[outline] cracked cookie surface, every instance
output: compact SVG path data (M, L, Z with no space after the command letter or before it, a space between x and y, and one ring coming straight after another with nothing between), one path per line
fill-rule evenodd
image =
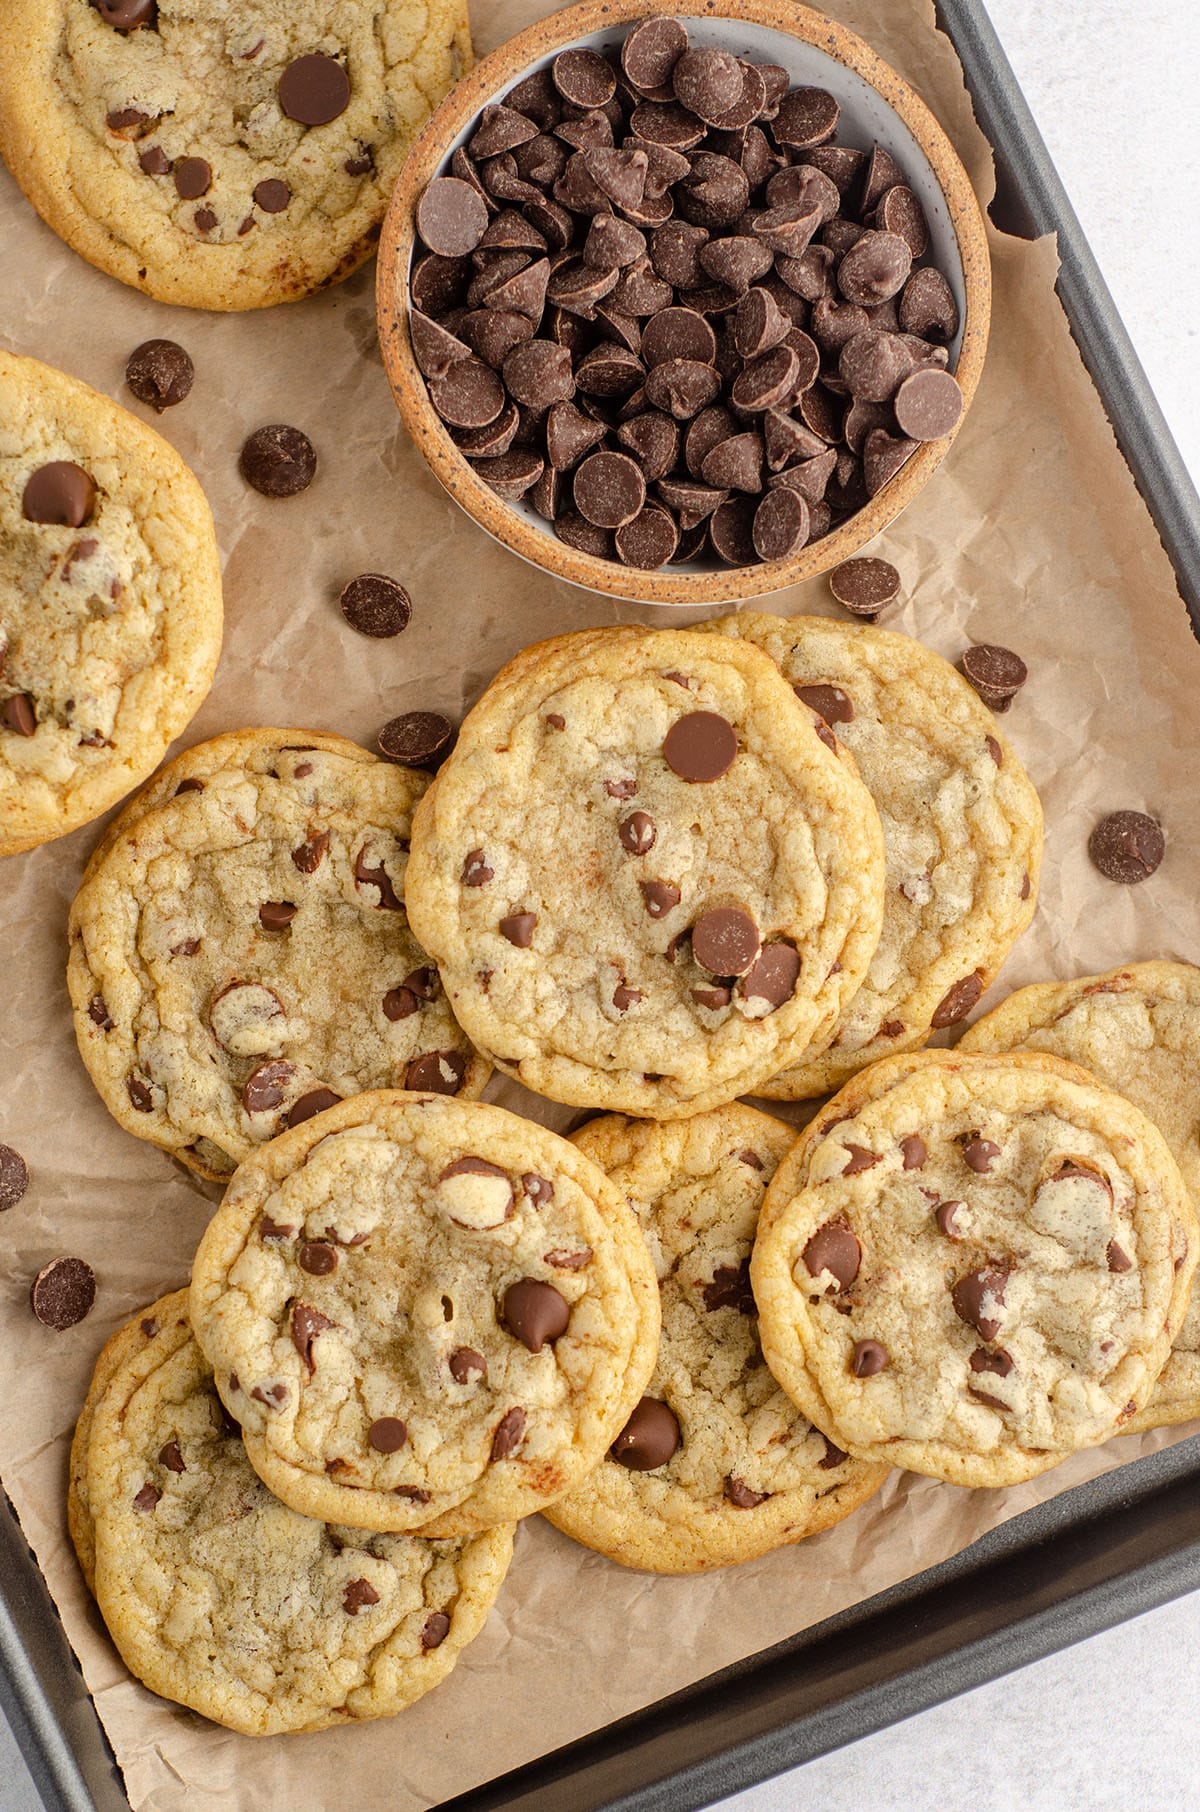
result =
M463 724L456 747L415 817L408 903L415 930L436 956L457 1014L479 1048L533 1089L561 1101L668 1119L727 1102L823 1045L868 968L882 917L883 849L878 814L850 766L828 750L772 661L748 643L685 631L612 629L580 632L529 648L503 669Z
M885 1060L859 1075L826 1105L778 1170L766 1197L751 1268L764 1355L775 1375L809 1417L847 1451L962 1484L988 1487L1018 1482L1124 1430L1145 1405L1185 1312L1197 1254L1197 1221L1177 1166L1157 1129L1135 1107L1071 1064L1037 1052L995 1056L926 1053Z
M1048 1052L1078 1064L1129 1100L1159 1127L1178 1165L1195 1207L1200 1199L1200 969L1188 964L1152 961L1062 983L1034 984L1018 991L969 1028L958 1048L963 1051L998 1052L1018 1049ZM1200 1417L1200 1304L1194 1291L1166 1364L1143 1411L1126 1425L1131 1432Z
M24 849L73 830L97 817L143 779L197 710L209 689L222 641L221 572L210 511L198 482L169 445L150 428L89 387L39 362L0 351L0 855Z
M246 309L290 300L350 274L372 253L391 187L414 135L472 59L465 0L156 0L122 0L101 9L93 0L10 0L5 23L8 50L0 66L0 150L27 196L51 227L90 263L164 301L211 309Z
M1042 811L1036 791L992 713L948 662L907 635L815 617L782 618L754 612L725 618L710 627L720 633L745 637L770 655L811 712L850 750L881 817L887 859L886 900L882 934L863 985L847 1006L830 1046L812 1062L789 1068L757 1091L770 1098L803 1099L832 1091L870 1062L923 1044L933 1029L962 1019L993 980L1010 948L1033 917L1042 849Z
M218 1181L281 1128L365 1088L403 1085L475 1096L489 1073L453 1016L435 969L409 928L403 904L410 817L429 777L373 756L339 736L309 731L246 730L197 745L168 766L103 837L71 909L68 972L79 1051L106 1105L123 1126Z
M275 1493L303 1512L358 1526L456 1535L540 1510L592 1468L622 1427L651 1373L659 1326L658 1292L644 1240L618 1192L585 1156L556 1135L497 1107L387 1092L361 1096L282 1136L241 1167L198 1248L193 1274L190 1314L228 1408L244 1426L250 1461Z
M504 1579L512 1552L513 1526L503 1525L467 1539L438 1541L331 1526L298 1514L277 1501L252 1471L236 1427L226 1417L186 1316L186 1291L159 1300L114 1337L101 1356L75 1442L86 1447L83 1498L73 1469L72 1526L102 1614L127 1667L152 1690L232 1729L255 1735L306 1730L394 1714L449 1674L464 1646L478 1633Z
M661 1572L691 1572L743 1562L836 1524L879 1488L887 1469L849 1459L808 1423L769 1373L762 1358L748 1271L760 1204L775 1168L795 1141L794 1129L748 1106L736 1104L666 1125L605 1115L574 1133L573 1142L596 1161L630 1203L648 1244L659 1281L663 1323L656 1367L645 1395L670 1413L662 1445L621 1439L582 1484L545 1513L557 1528L625 1565Z

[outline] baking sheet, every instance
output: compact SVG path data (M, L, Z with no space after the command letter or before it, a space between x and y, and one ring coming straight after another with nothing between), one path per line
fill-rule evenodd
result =
M66 908L94 833L87 831L0 868L0 918L13 953L0 1035L17 1059L0 1114L0 1135L25 1153L35 1177L26 1200L0 1224L8 1251L0 1324L21 1399L0 1405L0 1472L55 1593L137 1808L332 1802L351 1767L363 1806L423 1807L644 1704L935 1562L1018 1510L1189 1430L1116 1441L1012 1492L972 1493L896 1474L880 1497L835 1532L732 1573L701 1580L660 1580L622 1572L535 1521L521 1529L513 1572L487 1629L446 1685L396 1721L256 1744L154 1699L126 1678L83 1594L61 1521L66 1442L98 1344L128 1312L181 1280L211 1204L199 1188L108 1120L75 1055L61 976ZM537 635L608 620L688 620L585 596L531 571L492 544L448 503L406 443L374 349L370 272L330 294L267 316L207 317L157 306L93 272L53 239L4 177L0 200L7 259L0 275L0 331L12 349L46 358L119 397L127 351L154 333L180 338L198 364L193 397L158 423L198 472L212 500L226 558L227 642L218 682L187 740L247 722L308 722L369 739L385 717L420 704L459 714L503 658ZM947 467L878 546L904 573L907 605L886 619L954 658L967 640L1006 640L1027 658L1032 678L1005 723L1044 794L1048 856L1039 915L987 1001L1039 975L1067 975L1149 955L1193 957L1200 856L1188 784L1188 712L1200 666L1170 569L1117 452L1054 296L1054 247L996 239L993 343L980 394ZM954 53L919 0L845 0L826 9L865 36L920 89L951 133L984 201L991 191L988 151L971 118ZM1120 891L1092 871L1083 846L1094 818L1119 805L1154 811L1168 828L1168 860L1145 887ZM235 459L245 432L271 419L310 430L322 465L305 496L273 505L242 488ZM414 594L414 625L397 643L366 644L343 625L335 600L344 578L369 567L396 572ZM93 1316L66 1335L49 1334L28 1315L26 1284L45 1259L74 1250L95 1264L101 1289ZM476 41L484 51L548 8L510 0L475 6ZM559 1126L569 1115L503 1083L496 1097ZM774 602L784 612L830 608L820 580Z

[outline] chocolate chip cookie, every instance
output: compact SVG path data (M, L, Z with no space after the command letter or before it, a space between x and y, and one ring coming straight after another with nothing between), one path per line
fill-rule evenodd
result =
M975 1052L1033 1050L1049 1052L1085 1067L1102 1083L1126 1097L1159 1127L1175 1159L1195 1205L1200 1202L1200 969L1188 964L1152 961L1069 982L1035 984L1018 991L970 1028L958 1048ZM1200 1307L1194 1291L1167 1362L1143 1411L1126 1425L1131 1431L1200 1418Z
M1145 1406L1186 1310L1197 1253L1197 1220L1178 1168L1157 1128L1131 1104L1057 1057L1029 1052L1000 1057L937 1052L888 1059L855 1078L820 1113L775 1175L764 1205L751 1268L765 1359L788 1393L823 1432L851 1453L966 1485L989 1487L1020 1482L1129 1427Z
M817 1059L789 1068L757 1091L771 1098L795 1099L828 1093L870 1062L921 1045L933 1031L964 1018L990 983L1034 912L1042 847L1042 813L1038 796L1018 757L971 686L941 657L906 635L818 618L743 614L708 625L722 634L743 636L772 656L821 731L848 747L881 816L888 859L883 932L865 981L844 1011L831 1044Z
M438 1542L322 1524L288 1509L271 1496L250 1467L236 1426L226 1416L186 1317L185 1291L156 1302L114 1337L102 1354L75 1437L69 1519L82 1564L114 1641L131 1672L154 1691L246 1735L311 1730L394 1714L449 1674L463 1648L478 1633L505 1577L512 1550L511 1524L464 1539Z
M71 909L68 973L79 1051L106 1105L127 1130L167 1150L204 1176L223 1181L242 1159L277 1132L364 1088L389 1085L476 1096L489 1071L456 1022L434 966L413 936L403 907L410 816L429 779L323 732L264 730L239 731L197 746L163 771L104 836Z
M6 55L0 62L0 152L30 201L52 228L91 264L165 302L218 310L257 308L291 300L351 274L373 251L390 191L412 138L472 58L465 0L341 0L336 9L314 0L217 0L198 8L181 0L11 0L5 11Z
M221 645L222 601L219 560L210 512L199 484L171 447L150 428L85 385L41 363L0 351L0 855L20 851L71 831L99 816L148 774L202 703L212 679Z
M296 1510L359 1527L455 1536L532 1513L566 1492L598 1462L647 1386L661 1321L654 1272L637 1225L618 1192L589 1159L560 1137L497 1107L380 1091L361 1096L284 1135L243 1164L201 1242L193 1271L190 1315L227 1407L244 1427L249 1459L266 1484Z
M805 1420L767 1370L760 1349L748 1268L760 1204L774 1171L795 1140L794 1129L740 1103L665 1125L608 1116L589 1122L572 1141L598 1163L636 1213L658 1273L663 1325L656 1369L629 1422L594 1473L545 1513L554 1526L622 1564L665 1573L694 1572L745 1561L839 1522L878 1488L887 1470L850 1459Z
M772 661L744 640L631 628L579 632L528 648L503 670L462 725L456 747L415 817L407 894L413 927L436 958L456 1013L476 1044L508 1072L552 1099L669 1119L721 1104L825 1047L839 1017L864 977L880 933L884 845L868 791L824 740Z

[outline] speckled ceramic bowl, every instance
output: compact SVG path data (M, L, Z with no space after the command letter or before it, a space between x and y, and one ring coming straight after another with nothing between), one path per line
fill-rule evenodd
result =
M858 37L814 10L787 0L691 0L669 9L637 0L585 0L528 28L481 61L445 99L415 141L397 182L383 229L377 277L378 323L385 365L399 410L415 443L447 491L480 526L527 561L573 584L617 597L664 605L717 605L763 596L830 569L860 550L907 506L943 461L955 435L924 444L862 509L787 561L734 568L682 564L646 571L583 553L558 540L551 526L527 504L503 502L472 468L435 412L413 354L408 325L408 286L416 239L414 210L429 180L447 171L452 152L469 138L482 108L572 45L610 51L622 42L633 22L668 10L686 22L692 44L720 46L753 61L782 64L795 84L825 87L842 107L837 142L866 147L879 143L891 154L922 203L930 229L930 259L947 277L959 308L960 329L948 352L964 398L963 420L975 391L986 349L990 303L990 273L984 224L969 179L945 133L916 93Z

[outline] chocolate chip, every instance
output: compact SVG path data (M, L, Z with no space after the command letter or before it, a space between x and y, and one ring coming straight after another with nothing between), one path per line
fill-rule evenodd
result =
M115 29L124 33L134 30L144 25L155 25L157 12L157 0L90 0L103 21Z
M977 1375L989 1374L1005 1378L1013 1372L1015 1362L1010 1354L1000 1347L990 1352L984 1348L975 1348L968 1361L971 1372Z
M781 487L771 491L756 508L752 530L754 547L760 559L768 563L791 559L807 544L810 532L810 517L808 503L797 491L789 487Z
M995 1161L1000 1155L1000 1147L991 1141L974 1132L962 1141L962 1155L967 1167L977 1174L987 1174L992 1168Z
M239 460L239 468L244 479L260 494L273 498L289 497L307 489L316 474L317 458L311 442L303 432L285 424L271 424L255 431L244 441Z
M190 392L194 379L194 364L185 349L172 340L152 339L141 344L132 352L127 362L125 374L127 385L138 400L160 412L183 401Z
M861 1339L855 1343L852 1354L851 1367L853 1375L860 1378L874 1376L881 1372L889 1364L889 1356L885 1347L878 1341L871 1339Z
M930 1026L940 1029L956 1024L969 1012L979 999L983 991L983 980L979 971L974 971L954 984L942 998L931 1017Z
M840 688L829 684L814 685L797 685L793 688L797 696L830 725L852 721L855 715L853 703L848 694Z
M292 902L263 902L259 909L259 919L263 928L269 931L281 931L290 924L298 909Z
M442 1611L436 1611L429 1614L425 1620L420 1631L419 1640L422 1651L427 1652L439 1647L449 1633L451 1625L450 1615Z
M566 101L585 109L602 108L615 95L616 79L611 67L597 51L584 47L577 47L561 52L551 64L551 73L555 86Z
M505 390L500 378L494 370L480 359L473 357L454 364L444 376L430 382L430 394L438 414L450 425L467 429L480 429L495 421L505 407Z
M316 1276L329 1275L335 1270L339 1261L338 1251L334 1245L323 1241L307 1241L299 1248L298 1259L299 1267L309 1274Z
M711 974L721 976L742 976L753 966L760 952L761 942L757 927L748 913L738 908L717 908L704 913L695 923L692 933L693 954L697 963Z
M893 405L898 426L905 437L920 442L933 441L948 435L957 424L964 406L962 393L956 380L949 372L930 367L916 371L902 383L896 393Z
M637 463L627 455L603 451L589 455L576 471L573 488L574 501L581 514L595 526L612 529L631 521L644 508L646 493L645 480Z
M429 762L445 748L453 733L453 727L445 717L432 712L414 711L389 720L377 734L377 747L388 760L410 765L420 765Z
M644 997L641 991L631 988L623 980L615 987L612 999L613 1005L618 1012L625 1012L631 1007L640 1003ZM652 917L660 915L651 912Z
M743 1509L751 1509L766 1501L771 1494L756 1492L734 1475L729 1475L725 1481L724 1492L725 1498L736 1507Z
M909 1134L900 1139L900 1147L903 1159L903 1170L908 1171L921 1168L926 1161L928 1153L926 1143L920 1134Z
M1106 1250L1106 1259L1108 1270L1112 1273L1123 1273L1129 1271L1132 1267L1133 1262L1116 1240L1111 1240L1108 1244ZM2 1171L0 1171L0 1190L3 1182ZM6 1205L0 1197L0 1206Z
M707 783L717 780L732 767L738 751L737 737L732 725L721 715L707 710L688 714L676 720L667 732L663 745L663 755L669 767L683 780L694 783Z
M974 1327L986 1341L993 1341L1000 1329L1003 1317L999 1312L1005 1307L1005 1291L1011 1271L997 1266L985 1266L966 1274L953 1285L951 1295L953 1307L960 1319Z
M36 1276L30 1289L30 1301L34 1315L44 1326L59 1331L64 1331L82 1321L93 1306L96 1288L94 1273L85 1261L72 1257L62 1257L46 1265Z
M621 47L621 61L624 72L633 87L648 94L668 86L676 64L688 47L687 31L680 20L668 17L654 17L635 24Z
M501 933L515 948L528 948L532 945L533 933L538 921L536 913L523 912L500 919L499 928Z
M739 490L754 494L762 491L762 465L764 450L761 434L751 430L722 439L701 461L701 474L706 484L719 488Z
M17 1151L8 1145L0 1144L0 1212L13 1208L22 1198L28 1186L29 1176L26 1163Z
M115 1024L108 1012L106 1004L102 996L96 995L89 1004L88 1011L89 1018L104 1031L112 1030Z
M799 977L801 964L798 952L789 942L777 941L765 945L757 959L743 977L740 985L742 994L748 1001L759 1000L765 1002L768 1013L776 1010L792 997Z
M347 70L334 58L321 53L310 53L296 59L285 68L279 80L278 91L280 107L286 116L307 127L323 125L340 116L349 105L351 86ZM434 251L444 249L429 241L422 227L422 236Z
M0 702L0 726L19 736L27 738L35 735L37 727L36 711L32 697L27 693L15 693Z
M712 366L690 359L672 359L655 366L647 375L645 390L649 403L680 421L690 420L710 404L719 393L721 385L720 375Z
M939 1232L949 1239L956 1240L963 1237L957 1219L958 1213L966 1205L960 1201L950 1200L939 1202L934 1212L934 1220Z
M677 1419L665 1401L643 1396L635 1407L625 1427L613 1442L610 1453L615 1461L634 1471L656 1470L670 1460L681 1445L681 1430Z
M90 476L78 465L68 461L52 461L36 469L26 482L22 496L22 513L27 520L39 523L79 527L91 520L96 500L96 487Z
M493 1436L490 1454L491 1461L501 1461L510 1457L520 1445L524 1435L527 1419L525 1410L518 1406L508 1410L498 1423Z
M312 1351L314 1341L320 1333L334 1327L335 1323L309 1304L297 1301L292 1307L289 1324L291 1340L297 1352L305 1363L310 1374L316 1369Z
M950 286L942 274L931 267L924 267L913 272L905 286L898 303L898 323L902 331L930 341L944 343L953 338L958 328L958 312Z
M312 835L301 845L291 852L291 859L298 872L305 874L315 873L328 851L330 836L326 830Z
M168 1470L176 1474L183 1474L187 1469L177 1440L171 1439L163 1446L158 1455L159 1462Z
M358 1578L348 1582L343 1591L343 1609L349 1615L357 1615L362 1608L380 1603L379 1594L366 1578Z
M477 1378L481 1381L487 1380L487 1364L484 1355L474 1349L463 1347L457 1349L450 1354L448 1362L451 1375L458 1384L466 1384Z
M1123 810L1108 815L1096 824L1088 839L1088 853L1094 865L1107 879L1127 885L1140 883L1154 873L1162 862L1165 851L1165 839L1160 823L1141 812Z
M400 1419L393 1417L381 1417L372 1422L368 1431L368 1443L373 1450L382 1454L390 1454L401 1450L407 1442L408 1432L406 1424Z
M152 176L159 176L169 174L172 168L171 163L160 145L156 144L147 147L139 153L138 162L143 173Z
M449 1095L456 1095L466 1076L467 1060L461 1052L448 1049L424 1053L411 1061L407 1068L404 1086L408 1090Z
M986 704L1004 707L1026 682L1028 671L1025 662L1012 651L999 645L979 644L967 648L959 662L959 668Z
M247 1114L263 1113L273 1110L282 1104L287 1088L295 1072L295 1066L286 1060L276 1059L261 1063L251 1074L242 1089L241 1100Z
M727 1307L745 1315L755 1315L756 1307L749 1276L750 1259L748 1254L737 1266L729 1265L717 1267L710 1283L701 1287L701 1294L706 1311L712 1312Z
M140 1514L148 1514L156 1508L162 1496L161 1490L151 1482L147 1480L133 1498L133 1506Z
M890 562L859 554L854 560L843 560L828 577L828 587L841 607L855 615L873 619L899 594L899 574Z
M845 1147L848 1154L848 1160L841 1173L845 1176L857 1175L872 1168L879 1163L882 1155L858 1144L848 1143Z
M827 1437L823 1437L824 1441L825 1451L823 1458L818 1462L818 1470L832 1470L844 1463L848 1457L847 1453L832 1443Z
M473 849L466 855L460 877L462 884L468 887L477 888L490 883L494 878L494 871L487 863L482 849Z
M402 633L411 619L411 600L405 588L397 581L377 572L359 575L347 582L340 595L341 609L348 623L361 634L376 638L387 638Z
M618 836L623 849L634 855L644 855L653 847L657 836L657 828L654 821L648 813L638 810L622 821L618 828Z
M206 194L211 186L212 172L210 164L204 159L196 157L185 157L176 161L173 166L175 188L180 198L186 200L198 199Z
M808 1271L815 1279L828 1272L835 1280L834 1288L839 1292L848 1289L858 1275L862 1256L860 1243L844 1221L831 1220L818 1229L810 1238L803 1249L802 1257Z
M127 1091L134 1109L140 1112L153 1112L153 1096L149 1085L141 1078L131 1075L127 1080Z
M866 434L862 454L863 476L868 496L874 497L916 451L919 443L911 439L891 436L883 429L873 429Z
M662 919L679 904L681 897L680 889L672 883L659 880L638 882L638 884L647 914L653 919Z
M277 178L269 178L261 181L253 188L253 200L262 211L272 215L286 210L291 198L291 191L287 183Z

